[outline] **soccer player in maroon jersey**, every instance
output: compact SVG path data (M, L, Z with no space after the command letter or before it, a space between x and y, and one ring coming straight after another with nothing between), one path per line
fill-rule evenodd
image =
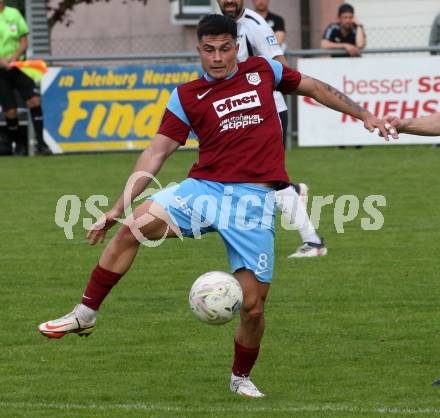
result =
M72 312L60 318L40 324L39 331L49 338L59 338L69 333L88 335L94 330L97 312L102 301L131 266L141 242L179 236L198 237L205 232L216 231L221 235L225 244L231 269L242 287L244 298L240 313L240 322L235 335L235 348L230 387L231 391L246 397L264 397L248 377L257 358L264 330L264 305L271 282L274 259L274 226L275 204L274 191L279 185L289 181L284 165L284 149L281 139L282 134L273 97L274 87L286 94L301 94L310 96L322 104L362 120L366 128L372 131L377 127L388 138L384 123L331 86L303 75L273 60L255 56L237 64L237 27L234 21L221 15L209 15L201 20L198 26L198 50L205 73L200 79L179 86L172 94L157 135L143 152L136 163L133 174L142 173L133 183L130 177L128 192L121 195L116 203L87 234L91 246L104 240L107 231L122 217L127 206L140 195L168 157L186 140L191 129L196 133L200 141L198 161L192 166L188 178L178 185L158 192L135 209L107 245L97 265L92 273L81 302Z
M276 60L282 64L288 66L282 47L278 44L277 39L272 29L263 16L245 7L243 0L216 0L223 14L233 19L237 24L237 40L239 45L237 57L239 62L244 61L251 56L262 56ZM291 226L298 231L301 237L303 244L287 257L296 258L327 256L328 250L321 237L319 237L307 213L308 186L303 183L294 183L283 188L279 188L276 193L276 200L277 206ZM285 143L287 133L288 115L287 107L282 94L278 91L274 91L274 98L282 127L283 135L283 142Z

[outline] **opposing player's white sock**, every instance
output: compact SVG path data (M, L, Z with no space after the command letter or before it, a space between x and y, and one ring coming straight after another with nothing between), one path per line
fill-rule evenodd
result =
M309 242L317 244L321 244L321 240L317 234L315 229L307 213L306 207L299 197L299 196L292 185L284 189L276 191L276 203L279 210L281 211L287 222L286 226L290 229L297 229L301 236L302 242Z
M81 303L75 308L75 312L79 319L81 319L81 320L89 323L94 321L96 318L97 311L96 311Z

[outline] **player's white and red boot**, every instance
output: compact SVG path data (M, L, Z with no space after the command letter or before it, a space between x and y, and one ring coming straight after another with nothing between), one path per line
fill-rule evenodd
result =
M41 334L49 338L59 339L65 335L71 333L81 336L88 336L95 330L96 316L96 312L91 309L86 307L83 305L77 305L72 312L69 313L60 318L40 324L38 328Z
M306 242L298 248L295 252L288 256L288 258L303 258L312 257L327 256L328 251L322 240L320 244L310 242Z
M257 389L257 388L251 381L249 377L242 377L231 374L230 390L235 393L243 397L250 398L261 398L266 396Z

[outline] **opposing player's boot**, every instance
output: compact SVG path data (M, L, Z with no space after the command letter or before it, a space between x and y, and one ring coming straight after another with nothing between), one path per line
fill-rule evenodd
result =
M258 390L254 384L250 381L249 377L242 377L236 376L233 374L231 375L230 390L233 392L238 394L243 397L252 398L260 398L266 396Z
M49 338L53 338L58 339L69 333L73 333L82 336L89 336L95 329L95 325L96 319L94 318L86 321L81 318L78 312L80 305L77 305L73 311L60 318L40 324L38 328L41 334Z
M321 238L321 243L317 244L312 242L306 242L301 246L293 253L288 256L288 258L302 258L311 257L326 256L328 252L327 248L326 248L323 240Z

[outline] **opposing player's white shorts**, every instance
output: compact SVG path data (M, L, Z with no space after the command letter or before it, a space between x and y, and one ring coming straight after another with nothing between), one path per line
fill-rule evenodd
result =
M163 190L149 197L162 206L169 214L184 236L198 239L206 232L216 231L223 237L232 273L243 267L254 272L258 280L265 283L271 283L274 261L274 251L275 193L272 189L248 183L223 183L189 178L177 185Z

